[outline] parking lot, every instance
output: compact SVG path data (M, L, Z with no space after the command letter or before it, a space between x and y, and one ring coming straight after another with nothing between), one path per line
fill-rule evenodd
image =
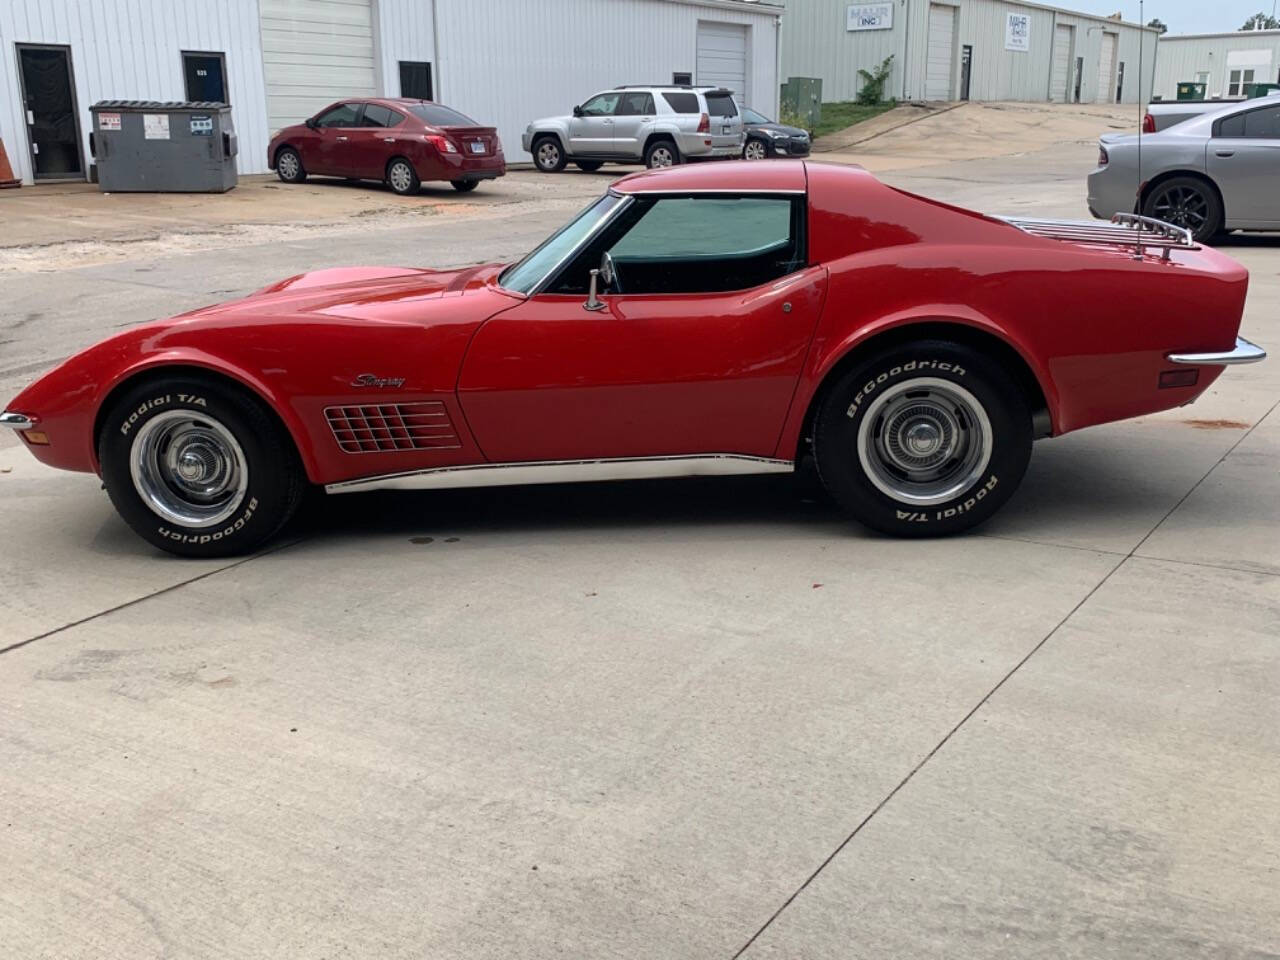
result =
M10 436L0 436L0 866L0 954L21 958L262 957L826 957L1265 958L1280 952L1280 360L1280 238L1236 237L1223 244L1253 275L1242 335L1274 350L1270 362L1228 370L1195 406L1039 442L1020 492L992 522L964 538L910 542L878 537L844 520L811 476L377 494L317 501L273 548L239 561L181 561L152 550L119 520L95 477L44 469ZM303 270L346 264L453 265L514 257L535 244L623 170L513 174L462 198L447 188L399 199L376 187L247 181L229 195L191 202L38 187L0 193L0 405L51 364L121 327L239 295ZM959 157L933 146L993 122L998 108L974 105L829 153L828 159L864 162L893 185L992 213L1085 217L1084 178L1097 156L1093 137L1123 118L1040 108L1026 137L973 138Z

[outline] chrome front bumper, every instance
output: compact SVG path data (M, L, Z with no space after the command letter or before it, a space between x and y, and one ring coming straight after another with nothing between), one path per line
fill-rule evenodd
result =
M1200 353L1176 353L1168 355L1168 360L1173 363L1193 365L1232 365L1254 363L1265 359L1267 355L1264 349L1243 338L1237 337L1236 344L1232 350L1222 352Z
M0 414L0 427L5 427L19 431L32 429L38 422L37 418L13 412L6 411Z

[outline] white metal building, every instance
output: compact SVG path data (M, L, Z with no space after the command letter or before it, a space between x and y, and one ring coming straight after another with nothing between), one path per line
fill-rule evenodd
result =
M1243 86L1249 83L1280 82L1280 30L1268 30L1199 35L1165 36L1160 39L1154 94L1170 101L1175 98L1177 84L1181 82L1197 82L1206 84L1206 94L1211 97L1238 97L1246 95Z
M519 134L532 118L566 113L593 93L623 83L709 83L726 85L765 113L777 110L778 31L784 6L779 0L299 0L0 0L0 138L23 181L86 178L89 168L90 105L102 99L221 100L230 103L240 146L240 173L267 171L266 145L275 129L303 120L333 100L364 95L417 96L436 99L499 129L509 162L525 161Z
M1139 98L1139 55L1141 46L1144 101L1149 95L1156 60L1157 32L1135 24L1018 0L789 0L782 30L782 81L792 76L822 78L825 102L854 100L862 84L858 69L872 70L892 54L894 60L885 95L904 100L956 100L1136 103Z

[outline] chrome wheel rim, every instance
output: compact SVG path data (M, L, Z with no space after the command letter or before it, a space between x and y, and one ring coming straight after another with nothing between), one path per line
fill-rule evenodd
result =
M876 488L895 501L921 506L937 505L955 499L979 481L990 463L994 440L990 421L982 404L969 391L951 381L934 378L917 378L890 386L872 402L863 417L856 441L859 460L864 472Z
M288 180L292 180L297 177L299 170L299 162L297 157L291 151L281 155L278 162L279 170L284 179Z
M672 166L674 162L674 156L670 148L665 146L660 146L655 148L651 154L650 165L653 168L659 168Z
M1209 201L1202 191L1190 186L1178 186L1166 189L1158 194L1152 206L1152 213L1155 218L1190 230L1197 234L1209 220Z
M406 162L398 161L392 164L389 173L389 179L393 189L399 192L406 192L410 189L412 182L412 171Z
M560 155L559 150L553 143L547 142L543 142L539 147L537 153L537 160L539 165L544 169L549 169L553 168L558 164Z
M759 141L754 140L747 143L744 153L745 159L752 160L757 160L764 159L766 155L764 144Z
M187 410L174 410L162 413L146 422L137 432L130 451L131 474L136 491L150 509L163 519L188 527L203 528L221 523L234 514L244 498L248 483L248 469L244 453L232 433L216 419Z

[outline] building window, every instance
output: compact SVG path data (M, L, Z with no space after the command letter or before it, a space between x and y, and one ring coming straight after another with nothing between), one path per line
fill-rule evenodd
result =
M1228 96L1232 97L1245 96L1245 85L1254 82L1254 77L1255 71L1252 69L1236 69L1229 72Z
M407 98L427 100L433 100L432 65L428 62L421 62L399 61L400 83L400 96Z
M692 86L693 76L691 72L674 72L672 83L677 86Z
M219 52L195 52L183 51L182 56L186 98L190 102L215 102L229 104L226 82L225 55Z

